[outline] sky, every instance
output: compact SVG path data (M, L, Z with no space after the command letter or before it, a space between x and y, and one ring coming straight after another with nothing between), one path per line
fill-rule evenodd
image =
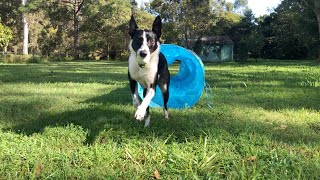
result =
M251 8L255 17L258 17L265 14L270 14L270 11L268 10L271 10L278 6L282 0L248 0L248 4L249 8ZM150 0L136 0L138 4L141 4L143 2L150 2ZM225 0L228 2L234 2L234 0Z
M260 15L270 14L270 9L272 13L274 8L275 8L280 4L282 0L248 0L248 5L250 9L252 9L254 15L257 17L262 16ZM225 0L228 2L234 2L234 0Z

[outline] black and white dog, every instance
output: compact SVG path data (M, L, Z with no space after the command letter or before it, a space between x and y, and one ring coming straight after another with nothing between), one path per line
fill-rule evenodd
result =
M128 76L130 84L131 93L134 105L137 109L135 115L135 119L142 121L146 116L145 122L145 126L150 126L150 120L149 105L151 101L155 94L156 86L157 84L159 86L162 92L164 103L163 109L165 118L168 119L167 103L169 98L169 94L170 76L168 69L168 65L166 60L164 56L160 51L160 44L159 40L161 35L162 22L160 16L156 17L153 23L152 30L145 30L139 29L133 16L132 15L129 24L129 32L131 39L129 45L130 55L129 59ZM137 81L142 85L144 89L143 93L144 97L143 102L140 98L138 94L138 89Z

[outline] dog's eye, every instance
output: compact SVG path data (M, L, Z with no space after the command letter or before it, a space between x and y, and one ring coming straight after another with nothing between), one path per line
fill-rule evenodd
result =
M147 42L153 42L154 40L154 39L148 36L147 37Z
M148 39L148 41L147 39L148 45L153 45L154 44L154 40L152 39Z

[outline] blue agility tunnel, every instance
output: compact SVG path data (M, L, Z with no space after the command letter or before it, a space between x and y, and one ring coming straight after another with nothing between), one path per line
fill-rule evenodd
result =
M180 109L185 108L189 108L193 106L197 103L201 96L204 89L205 83L205 77L204 66L200 58L193 52L182 47L176 45L168 44L162 44L160 47L160 51L163 53L167 60L169 66L176 61L180 61L180 67L177 75L171 75L170 82L169 93L170 91L169 99L167 104L169 108L175 108ZM163 100L161 90L157 85L156 89L156 93L151 102L149 107L163 107ZM138 93L139 91L139 95L143 100L143 88L139 83Z

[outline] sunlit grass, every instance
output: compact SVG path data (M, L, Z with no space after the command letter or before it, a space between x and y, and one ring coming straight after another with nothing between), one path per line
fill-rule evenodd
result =
M207 179L211 178L248 179L260 178L265 179L315 179L320 177L320 67L310 61L266 61L241 65L236 63L216 64L205 64L206 80L213 88L213 110L207 106L208 100L204 95L194 108L182 110L170 110L170 122L163 121L162 109L152 109L152 124L150 128L144 128L142 122L136 122L133 117L134 109L131 103L127 78L127 62L72 62L37 64L0 64L0 163L0 177L8 179L31 179L36 178L65 179L151 179L154 175L155 168L159 170L162 179ZM173 74L177 72L179 64L170 68Z

